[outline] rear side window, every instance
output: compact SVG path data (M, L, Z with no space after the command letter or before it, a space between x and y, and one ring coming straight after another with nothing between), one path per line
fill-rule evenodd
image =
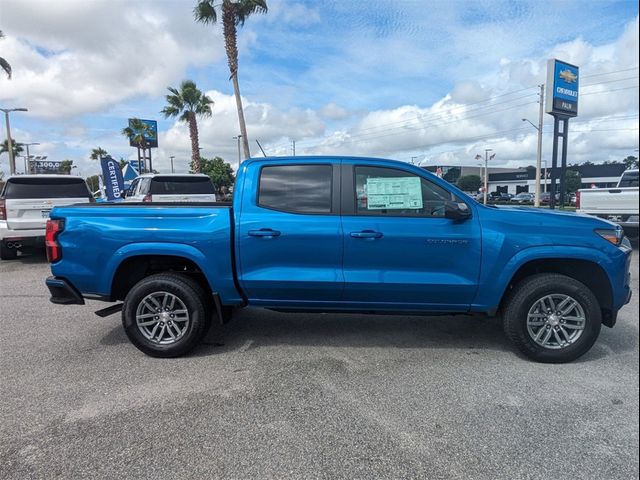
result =
M213 183L209 177L154 177L151 182L150 193L159 195L166 194L215 194Z
M73 177L65 178L27 177L25 178L12 178L7 181L4 193L5 198L10 199L27 199L50 198L80 198L87 199L92 198L84 180L77 177Z
M284 165L282 166L266 166L261 169L258 199L258 205L262 207L286 212L308 214L329 214L332 210L332 165Z
M623 174L623 175L619 183L619 188L634 187L639 187L639 172L627 172Z

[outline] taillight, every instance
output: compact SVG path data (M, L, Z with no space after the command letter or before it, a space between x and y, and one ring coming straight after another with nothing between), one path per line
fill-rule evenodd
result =
M150 193L144 196L142 201L146 203L152 202L152 196Z
M4 199L0 199L0 220L5 220L7 219L6 208L6 203Z
M580 209L580 200L581 196L580 191L577 191L576 194L576 201L575 203L576 209Z
M61 246L58 244L57 239L58 234L64 230L64 220L56 219L49 219L46 224L45 237L45 242L47 258L50 263L58 262L62 257L62 253Z

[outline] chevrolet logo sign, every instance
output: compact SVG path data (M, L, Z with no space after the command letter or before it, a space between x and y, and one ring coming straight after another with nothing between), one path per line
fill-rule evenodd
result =
M559 77L563 79L565 82L570 83L575 83L577 80L577 75L572 72L568 69L566 69L559 72Z

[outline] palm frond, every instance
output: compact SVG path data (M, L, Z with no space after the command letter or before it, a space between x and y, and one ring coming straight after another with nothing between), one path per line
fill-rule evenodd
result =
M193 11L196 21L206 24L213 23L217 23L217 14L213 0L202 0L198 1Z
M0 67L6 72L8 79L12 79L12 70L11 66L4 58L0 57Z
M250 15L255 14L264 14L268 12L268 8L267 4L265 0L240 0L236 5L236 12L235 10L236 18L236 25L243 26L246 20Z

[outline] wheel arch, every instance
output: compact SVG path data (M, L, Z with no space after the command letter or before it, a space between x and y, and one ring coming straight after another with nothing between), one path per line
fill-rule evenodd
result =
M521 264L513 274L507 283L500 300L500 309L502 310L506 299L512 288L525 278L542 273L556 273L572 278L582 283L593 292L599 303L602 314L602 323L611 328L615 322L613 311L613 292L610 279L603 267L595 261L583 258L568 258L546 257L542 258L531 259Z

